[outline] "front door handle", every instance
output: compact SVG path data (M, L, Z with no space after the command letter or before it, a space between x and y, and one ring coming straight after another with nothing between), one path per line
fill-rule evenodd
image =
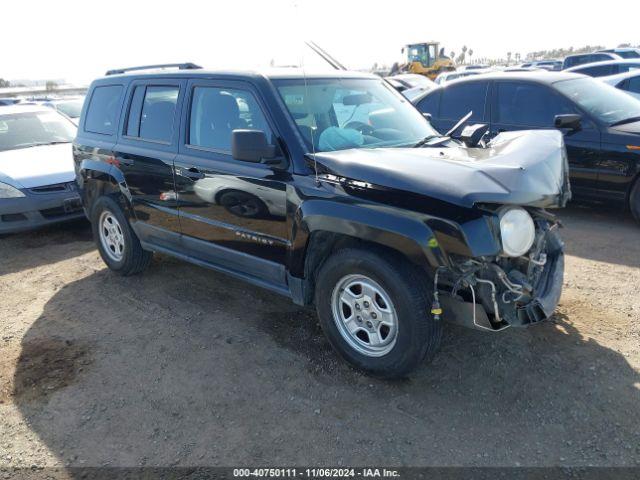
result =
M179 171L179 175L192 179L201 179L205 178L205 174L201 172L196 168L195 167L191 167L187 169L182 167Z

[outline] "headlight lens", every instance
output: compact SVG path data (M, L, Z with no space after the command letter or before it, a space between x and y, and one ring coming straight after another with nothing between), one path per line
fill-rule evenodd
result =
M533 220L527 211L518 207L503 209L499 216L500 222L500 228L503 250L504 254L511 257L518 257L527 253L532 246L535 239L535 226Z
M0 182L0 198L19 198L25 196L21 191L10 185Z

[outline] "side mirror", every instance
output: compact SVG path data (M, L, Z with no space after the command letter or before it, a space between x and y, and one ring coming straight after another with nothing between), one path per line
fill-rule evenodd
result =
M472 148L477 146L487 132L489 128L489 124L472 124L474 125L469 125L464 128L460 136L460 140L469 148Z
M432 115L430 113L424 112L422 114L426 120L430 123L432 122Z
M565 114L561 115L556 115L554 118L554 126L560 129L581 130L581 116L577 114Z
M233 158L237 160L255 163L279 163L277 162L270 162L276 155L276 146L268 144L265 132L260 130L237 129L232 131L231 148Z

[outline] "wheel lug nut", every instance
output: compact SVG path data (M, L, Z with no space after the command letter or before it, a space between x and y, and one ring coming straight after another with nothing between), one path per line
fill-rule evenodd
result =
M369 303L368 301L364 301L363 304L365 308L369 308Z
M360 310L361 308L359 303L355 303L355 306L356 310Z
M369 321L367 321L366 324L368 328L373 328L373 324Z
M372 312L371 315L372 318L375 319L377 318L377 314L374 312Z
M361 323L362 322L362 318L359 316L356 317L357 322Z

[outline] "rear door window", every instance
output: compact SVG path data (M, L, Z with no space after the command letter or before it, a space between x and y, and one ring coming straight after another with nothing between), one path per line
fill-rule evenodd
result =
M171 143L174 128L175 114L179 91L179 86L149 85L140 85L135 88L130 107L127 123L126 134L131 137L138 137L145 140L167 143Z
M88 132L106 135L113 135L116 131L117 121L120 110L120 104L123 87L122 85L111 85L107 86L98 86L93 91L86 115L84 129Z
M474 111L469 121L482 121L484 118L485 105L488 87L488 82L466 82L464 83L451 85L443 90L440 105L440 118L450 120L458 120L471 111Z
M574 113L569 103L546 86L532 83L504 82L497 82L497 110L495 114L497 123L508 125L543 127L554 127L554 117L561 114Z

